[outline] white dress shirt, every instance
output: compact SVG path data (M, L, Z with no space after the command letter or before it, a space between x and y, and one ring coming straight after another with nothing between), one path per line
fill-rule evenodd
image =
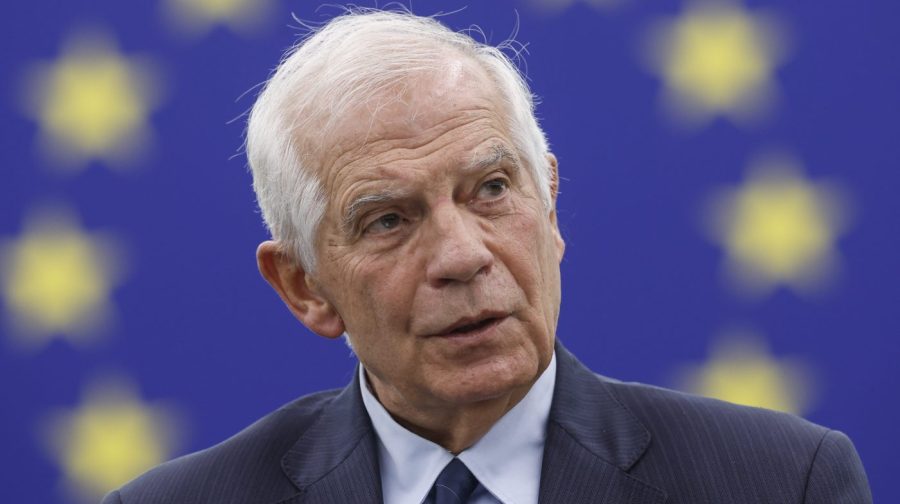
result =
M537 504L547 421L552 401L556 375L555 352L548 366L523 399L509 411L477 442L457 456L480 482L469 502L479 504ZM424 501L441 471L455 456L440 446L408 430L395 421L369 390L364 369L360 366L360 380L363 401L377 435L383 499L386 504L419 504Z

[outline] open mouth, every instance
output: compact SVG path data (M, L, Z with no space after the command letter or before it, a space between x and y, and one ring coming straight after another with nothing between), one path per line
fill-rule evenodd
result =
M474 323L461 326L452 330L447 333L449 335L460 335L486 328L491 325L499 321L500 317L490 317Z
M444 337L471 337L480 335L489 331L494 327L502 322L508 315L493 315L474 321L467 321L463 320L434 335Z

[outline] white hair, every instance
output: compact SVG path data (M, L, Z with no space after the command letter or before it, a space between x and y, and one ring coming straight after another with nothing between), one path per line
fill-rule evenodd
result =
M259 95L249 115L246 140L246 150L253 177L257 201L272 237L309 272L314 272L316 265L315 241L317 229L325 212L327 197L318 176L320 156L326 150L330 131L350 112L387 92L409 84L410 77L425 71L439 70L446 62L449 48L478 63L497 86L498 95L504 99L511 139L533 177L545 207L551 209L551 168L546 158L547 141L534 115L534 99L519 69L502 50L514 47L511 39L497 47L479 43L467 34L454 32L433 18L416 16L408 12L353 8L315 30L288 51Z

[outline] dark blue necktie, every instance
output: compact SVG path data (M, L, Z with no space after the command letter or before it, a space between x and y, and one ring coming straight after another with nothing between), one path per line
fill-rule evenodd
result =
M436 480L426 500L427 504L465 504L470 496L478 485L478 481L459 458L454 458L442 471Z

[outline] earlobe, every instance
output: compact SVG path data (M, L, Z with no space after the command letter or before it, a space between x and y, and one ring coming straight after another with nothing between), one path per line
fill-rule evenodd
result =
M551 205L550 218L554 236L557 253L557 258L560 263L564 255L565 248L565 244L558 227L556 208L557 197L559 193L558 161L553 153L547 152L546 155L547 161L550 168L550 187Z
M565 248L565 243L561 236L561 235L557 227L554 230L556 244L557 254L557 260L561 263L564 256Z
M326 338L336 338L342 335L345 329L342 319L331 303L316 286L311 276L307 274L299 263L283 251L279 242L267 241L260 244L257 250L257 262L260 273L281 298L293 315L312 331Z
M550 193L552 206L555 208L556 203L559 190L558 161L554 154L547 152L545 156L546 156L549 168L550 168Z

